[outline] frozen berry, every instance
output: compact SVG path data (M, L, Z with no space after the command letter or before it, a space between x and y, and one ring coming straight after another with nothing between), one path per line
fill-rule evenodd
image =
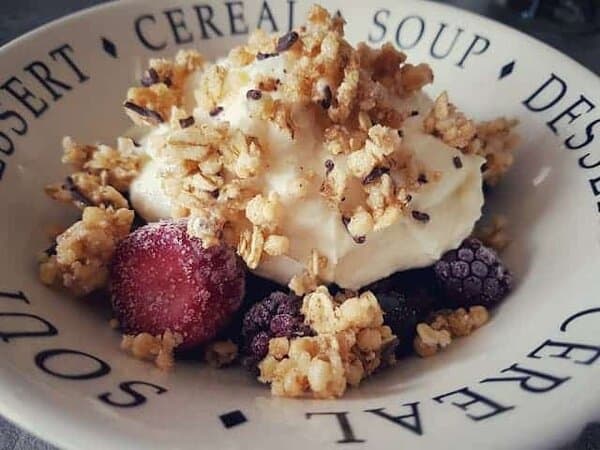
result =
M414 337L417 324L418 324L420 315L418 309L408 304L406 296L397 291L378 292L377 298L384 313L384 323L390 327L398 339L398 346L395 353L400 356L405 354L410 350L412 341Z
M459 248L448 252L434 265L434 272L442 292L451 307L466 307L476 305L491 307L500 302L508 293L512 286L512 274L503 264L496 253L491 249L485 246L478 239L470 238L463 242Z
M250 272L246 272L246 290L244 298L240 307L232 319L226 327L219 332L217 339L230 340L237 344L241 344L241 335L243 319L246 314L254 304L268 296L273 292L283 290L284 287L270 280L258 276Z
M399 356L404 356L412 352L412 344L416 331L417 324L421 322L435 309L432 303L411 297L404 293L399 291L385 291L376 294L381 307L384 312L384 323L389 326L398 338L398 345L395 352Z
M168 329L183 336L183 341L179 349L185 350L206 342L215 337L218 331L226 325L240 305L244 294L244 281L245 275L243 265L233 250L223 244L204 249L199 238L190 237L187 232L187 222L183 220L160 222L144 226L133 232L118 245L111 267L111 295L114 312L125 333L134 334L145 332L155 335L161 334Z
M242 328L242 344L243 364L252 371L256 371L256 366L266 355L268 351L269 340L274 337L288 337L301 336L310 334L310 328L304 324L304 317L301 313L302 299L298 297L280 292L274 292L252 306L244 317Z
M384 321L398 338L398 345L396 349L397 356L404 356L412 352L412 344L416 331L417 324L425 319L429 314L440 306L435 285L435 279L431 268L427 268L398 272L367 287L374 292L384 313Z

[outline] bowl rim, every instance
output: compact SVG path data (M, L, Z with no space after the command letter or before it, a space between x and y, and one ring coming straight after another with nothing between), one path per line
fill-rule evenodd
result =
M0 396L3 400L0 404L0 414L6 419L21 428L45 441L64 448L84 448L92 442L102 443L103 448L137 448L140 442L127 433L111 434L104 432L92 418L63 409L60 414L56 414L56 409L49 397L41 398L25 388L26 384L15 368L5 364L0 364ZM557 58L564 62L585 79L585 84L600 84L598 75L574 59L548 44L517 29L480 14L455 6L428 0L419 0L423 8L433 7L442 11L458 12L489 27L500 33L510 33L517 36L523 43L539 51L545 52L540 58ZM87 7L52 20L29 31L24 34L9 41L0 47L0 59L14 49L57 29L109 9L125 9L134 6L149 6L145 0L108 0L104 3ZM18 390L14 390L14 386L19 386Z

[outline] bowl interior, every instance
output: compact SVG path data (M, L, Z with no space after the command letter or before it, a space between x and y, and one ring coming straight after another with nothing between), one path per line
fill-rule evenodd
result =
M105 302L85 302L46 288L38 282L36 255L47 246L46 233L49 225L69 225L77 216L73 210L50 202L42 192L43 185L60 179L68 172L60 163L61 137L69 134L81 142L112 142L130 126L120 106L128 86L136 84L149 57L172 55L178 48L195 47L212 59L246 38L223 32L224 36L202 40L193 3L149 5L141 3L114 4L52 26L0 51L0 72L15 76L49 106L37 119L12 98L0 93L1 106L21 113L29 128L23 137L8 129L0 114L0 126L14 141L14 151L0 153L5 169L0 184L0 337L4 337L0 389L7 401L1 412L32 427L32 417L40 421L38 432L59 438L61 431L71 446L94 435L108 446L136 445L186 447L197 443L237 449L247 438L296 448L307 444L332 445L339 440L384 442L388 432L409 444L442 442L445 433L474 444L487 442L482 431L518 435L538 426L523 418L543 412L546 423L562 424L550 433L557 442L580 428L598 405L598 391L586 364L573 364L587 355L548 358L561 349L543 351L544 358L527 357L548 339L591 345L598 344L597 321L590 314L574 320L565 333L559 326L574 313L589 310L598 297L597 268L598 259L597 206L589 188L588 177L577 165L577 156L566 150L545 123L577 96L570 82L587 91L598 91L597 80L554 52L503 27L456 10L422 2L406 2L400 7L390 0L377 7L359 2L328 2L333 10L339 6L348 22L347 35L353 41L401 38L401 43L417 37L422 22L423 35L408 53L410 62L430 62L437 76L431 95L448 90L453 101L469 115L482 120L504 115L519 118L522 141L513 170L488 197L486 211L506 215L513 241L503 257L517 277L515 292L494 312L492 321L472 336L458 341L433 359L408 358L337 401L299 401L271 398L267 389L236 368L218 371L194 362L182 362L168 375L119 351L120 335L109 327L110 311ZM554 109L534 114L522 104L550 77L558 61L564 65L568 91ZM514 382L481 381L510 375L500 372L514 365L566 379L563 386L543 391L544 379L538 377L539 397ZM38 59L71 87L56 99L22 68ZM442 397L465 387L508 409L490 420L467 417L485 415L486 402L460 408L469 398L465 393ZM166 11L180 10L191 34L195 42L178 45ZM226 432L220 415L240 410L249 423ZM286 29L290 4L268 4L280 30ZM228 9L212 2L216 26L229 30ZM167 44L160 52L146 49L134 29L141 22L146 39ZM239 4L251 26L265 9L259 4ZM72 52L66 51L82 73L51 53L67 40ZM383 408L391 415L407 415L401 428L371 411ZM567 422L560 407L574 397L580 405ZM451 48L445 58L431 57L437 32L442 33L436 50ZM515 60L514 72L499 80L500 69ZM298 2L294 11L296 23L310 5ZM485 44L476 37L488 39L494 51L477 53ZM576 133L586 129L582 120L569 125ZM339 427L341 416L350 421L350 431ZM521 436L521 445L539 439ZM67 423L76 423L79 431L67 430ZM263 18L263 25L270 32L272 22ZM416 427L414 407L422 422ZM332 416L317 418L313 412ZM559 131L568 137L569 127ZM289 442L289 435L302 437Z

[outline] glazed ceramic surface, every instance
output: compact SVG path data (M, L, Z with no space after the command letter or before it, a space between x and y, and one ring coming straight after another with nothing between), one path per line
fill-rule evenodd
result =
M518 118L522 140L513 170L488 199L488 210L508 216L513 242L503 256L518 278L515 291L494 313L490 324L431 359L408 358L337 401L311 401L271 398L269 391L238 368L219 371L198 363L179 363L173 373L163 373L146 363L129 358L119 350L120 335L108 326L110 311L104 306L76 300L38 283L36 256L47 244L46 231L49 224L70 224L75 213L44 198L42 186L67 174L60 163L60 139L67 133L82 142L111 142L130 125L120 106L128 86L136 84L149 57L170 56L180 48L193 47L213 59L247 38L248 32L259 25L267 31L284 32L301 22L312 1L167 1L112 3L59 20L0 48L0 413L38 435L66 448L204 448L209 449L402 448L554 448L573 439L586 422L600 419L600 79L570 59L519 32L467 12L421 1L327 1L324 6L341 12L347 21L347 36L353 43L364 41L376 46L390 40L408 53L410 62L428 62L436 72L432 95L447 89L457 105L471 116L486 120L502 115Z

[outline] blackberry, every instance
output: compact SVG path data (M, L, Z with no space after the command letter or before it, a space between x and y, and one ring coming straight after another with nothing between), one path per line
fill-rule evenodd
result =
M440 308L435 289L435 279L431 268L399 272L385 279L379 281L366 288L372 290L376 296L384 313L384 323L389 326L398 338L398 345L396 349L396 355L400 357L412 353L412 345L418 323L423 321L433 311Z
M501 261L495 251L483 245L478 239L469 238L463 242L459 248L445 253L442 257L434 266L434 272L439 286L449 306L454 307L467 307L477 305L492 307L499 303L509 292L512 286L512 274Z
M310 328L304 324L304 317L301 313L302 299L298 297L278 291L272 293L262 300L254 304L245 315L243 319L241 336L242 344L241 348L243 365L254 373L257 369L257 365L266 355L268 351L269 340L274 337L291 337L307 335L311 333Z
M381 307L384 313L384 323L390 327L398 339L398 345L396 348L396 356L403 356L409 353L412 346L412 342L414 337L420 314L418 308L409 304L405 295L397 291L387 291L376 294Z
M246 283L245 296L239 309L226 327L222 329L218 336L218 340L230 340L239 345L241 344L242 336L241 337L243 320L246 314L254 304L263 299L273 292L284 289L284 287L267 279L257 276L250 272L246 272Z

